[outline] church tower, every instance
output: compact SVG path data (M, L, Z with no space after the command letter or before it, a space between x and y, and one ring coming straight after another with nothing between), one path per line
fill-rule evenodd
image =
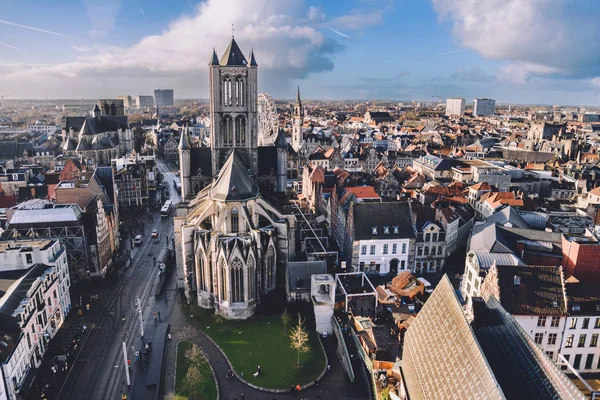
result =
M303 134L302 130L303 122L303 109L300 97L300 92L298 87L297 95L295 104L294 109L293 117L292 138L292 146L294 151L298 152L303 145Z
M210 86L210 106L211 132L210 136L212 159L212 170L215 175L222 167L229 154L235 149L255 175L258 173L258 163L257 148L258 144L257 125L257 65L253 51L249 55L250 63L244 56L233 37L230 43L220 60L214 50L209 64Z
M182 131L178 148L179 152L180 171L181 185L181 197L185 200L187 196L194 194L191 191L191 181L190 168L191 162L190 155L191 147L189 142L188 131L187 125Z

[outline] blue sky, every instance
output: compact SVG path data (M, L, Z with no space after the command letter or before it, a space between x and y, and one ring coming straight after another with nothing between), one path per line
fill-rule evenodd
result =
M374 0L325 1L293 0L280 1L254 0L159 1L155 0L4 0L0 17L0 92L15 98L80 98L113 97L119 94L150 94L154 88L174 88L176 97L207 98L207 63L214 45L219 53L225 49L231 36L231 23L235 24L236 40L245 53L254 48L259 66L259 88L277 98L292 98L299 84L304 98L312 99L434 100L438 97L490 97L506 103L579 104L600 105L600 24L595 17L600 10L600 2L593 0Z

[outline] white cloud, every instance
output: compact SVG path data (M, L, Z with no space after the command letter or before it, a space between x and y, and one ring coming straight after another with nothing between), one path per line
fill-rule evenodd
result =
M309 7L308 16L308 20L312 22L319 22L324 20L325 19L325 15L323 11L319 8L317 7L311 6Z
M595 77L591 79L591 84L596 87L599 88L600 88L600 75L599 77Z
M560 71L555 68L537 64L522 62L518 62L509 64L500 68L498 72L498 80L515 84L521 84L527 82L532 76L541 75L547 75L559 73Z
M129 91L133 94L146 93L159 86L176 88L176 96L203 97L207 95L207 66L214 45L220 57L230 40L232 22L236 25L235 37L242 50L247 54L253 47L259 67L259 80L260 90L282 89L294 79L305 78L308 74L333 69L332 55L341 49L341 45L331 39L326 39L316 28L299 23L307 13L302 0L275 2L268 0L208 0L199 4L191 15L182 17L172 23L160 34L146 37L130 47L111 47L96 45L91 52L87 47L79 47L73 61L52 65L0 64L0 85L21 97L83 97L106 96Z
M597 21L598 3L594 1L542 0L432 0L434 8L442 20L451 22L454 35L464 47L474 50L486 58L510 61L512 63L500 71L501 76L506 77L508 73L515 74L518 79L525 80L532 75L555 74L573 77L583 77L598 76L600 72L600 25Z
M90 19L90 30L88 34L91 39L101 39L109 35L112 30L114 29L117 16L121 8L121 0L84 0L85 14Z
M362 10L353 10L348 14L334 18L329 24L332 27L344 30L360 30L383 23L383 11L381 10L368 11Z

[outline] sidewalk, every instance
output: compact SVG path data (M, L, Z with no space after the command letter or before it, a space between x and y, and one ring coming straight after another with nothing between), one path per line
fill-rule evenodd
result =
M46 399L55 399L69 371L73 367L73 363L87 338L94 333L95 324L101 320L110 301L112 293L117 285L117 281L91 280L92 284L85 280L71 287L71 295L72 309L55 336L49 343L42 363L31 387L25 398L30 399L40 399L40 391L45 385L50 385L46 391ZM56 375L51 371L55 357L65 355L65 350L69 353L66 364L67 369L58 368ZM75 350L66 349L65 346L68 341L77 346ZM98 301L91 301L91 295L98 295ZM84 334L82 330L84 324L87 328ZM90 310L85 309L89 302ZM75 339L79 335L79 342ZM82 315L78 315L81 309ZM79 306L81 301L83 307Z

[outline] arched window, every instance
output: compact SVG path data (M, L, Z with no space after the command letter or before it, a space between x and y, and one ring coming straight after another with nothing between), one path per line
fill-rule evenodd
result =
M226 106L231 106L232 104L232 82L230 77L226 76L223 80L223 105Z
M246 140L246 134L245 127L246 129L245 119L244 117L240 115L240 116L236 117L235 123L235 127L236 145L238 147L243 146L241 147L245 146Z
M250 299L254 299L255 297L255 286L256 278L255 273L256 273L255 269L255 265L254 258L250 257L248 260L247 264L248 268L248 298Z
M225 301L228 297L227 282L226 276L227 278L226 269L226 265L224 261L221 261L220 268L220 290L219 292L221 301Z
M240 259L238 257L232 261L230 273L231 277L231 303L241 303L245 301L244 290L244 274L243 265Z
M233 144L233 120L231 116L227 115L223 118L221 129L222 133L223 146L227 147L232 146Z
M242 106L244 105L244 101L243 99L244 93L243 78L239 76L235 78L235 90L236 106Z
M275 286L275 260L273 248L269 247L266 254L265 261L265 275L264 273L265 290L269 290Z
M238 233L239 231L239 214L237 208L233 207L231 211L230 222L231 220L231 232L234 233Z
M199 289L205 291L206 291L207 287L205 272L204 268L205 266L203 253L202 252L198 254L198 259L197 263L198 269L199 285Z

